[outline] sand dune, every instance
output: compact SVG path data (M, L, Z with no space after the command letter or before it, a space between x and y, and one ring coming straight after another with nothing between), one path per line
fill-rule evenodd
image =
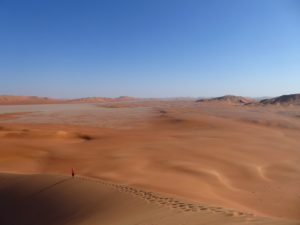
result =
M21 105L26 104L24 105L33 104L58 104L79 103L92 103L113 102L120 102L136 100L137 99L132 97L126 96L122 96L115 98L95 97L80 98L74 99L55 99L46 97L30 96L20 96L4 95L0 95L0 105Z
M53 104L63 102L62 100L49 98L47 97L29 96L19 96L5 95L1 95L0 98L0 105L7 105L26 104Z
M130 101L138 99L136 98L135 98L127 96L119 96L121 97L113 98L95 97L80 98L76 99L72 99L67 101L69 103L94 103L111 102L117 102Z
M141 99L136 98L128 96L121 96L116 98L100 97L92 97L69 99L55 99L46 97L30 96L22 96L4 95L0 95L0 105L19 105L26 104L24 105L33 104L66 104L71 103L75 104L82 103L96 103L123 102L141 100ZM254 99L247 97L231 95L227 95L219 97L211 98L202 98L197 100L196 102L213 103L224 103L234 105L253 104L258 103L262 105L275 105L273 104L281 105L300 105L300 94L292 94L290 95L285 95L273 98L267 98L262 100L258 102ZM107 107L126 107L126 105L107 105ZM148 99L152 101L150 102L161 101L158 99ZM180 101L184 101L184 98L178 98L174 100Z
M153 192L141 190L131 186L108 182L101 180L82 177L71 178L71 177L59 175L38 175L0 174L0 223L10 225L10 224L53 225L61 225L70 224L74 225L113 224L127 225L136 224L140 225L153 224L160 225L193 224L197 225L206 224L278 224L293 225L300 224L296 221L265 218L237 211L183 200Z
M147 101L143 102L124 103L126 107L98 107L106 104L92 104L48 106L26 106L26 110L33 113L22 113L12 116L11 113L23 112L25 107L0 106L0 111L5 112L0 119L0 171L15 173L50 173L67 174L73 166L77 173L83 176L103 179L165 194L173 197L225 208L230 208L243 213L275 218L284 218L288 220L300 220L300 199L299 195L300 187L300 132L299 107L286 107L234 106L219 104L199 104L193 101Z

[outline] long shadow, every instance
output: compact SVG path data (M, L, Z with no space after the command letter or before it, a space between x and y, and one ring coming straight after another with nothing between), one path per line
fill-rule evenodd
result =
M29 199L39 194L52 188L69 180L73 178L67 178L65 179L64 179L55 183L40 190L32 194L25 198L28 199Z
M73 199L76 200L76 192L69 192L67 197L64 192L59 190L56 194L47 195L40 195L43 193L66 182L73 178L63 178L63 180L59 180L54 183L41 188L26 196L26 189L30 190L32 186L27 186L26 183L19 184L14 182L12 186L4 189L0 189L0 225L60 225L68 223L68 224L76 217L77 222L83 220L89 214L81 213L80 205L73 203Z

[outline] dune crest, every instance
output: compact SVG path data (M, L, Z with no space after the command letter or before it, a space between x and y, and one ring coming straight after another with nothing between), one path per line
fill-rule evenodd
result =
M171 197L125 185L103 181L103 180L80 177L71 178L70 176L56 175L38 175L0 174L0 196L1 200L0 209L0 222L1 224L62 225L73 224L71 225L117 224L128 225L135 224L144 225L148 224L165 225L178 225L182 224L191 225L201 225L207 224L216 225L220 224L229 225L256 224L273 225L296 225L298 221L265 218L242 212L224 208L211 206L204 204L189 202Z

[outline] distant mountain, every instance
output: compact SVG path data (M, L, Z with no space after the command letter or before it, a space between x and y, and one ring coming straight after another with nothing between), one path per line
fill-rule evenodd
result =
M268 99L264 99L260 101L260 104L266 105L270 104L275 105L300 105L300 94L293 94L289 95L284 95L277 97Z
M112 102L121 102L126 101L135 100L136 98L126 96L122 96L115 98L95 97L82 98L74 99L54 99L46 97L30 96L19 96L5 95L1 95L0 98L0 105L12 105L33 104L54 104L81 103L91 103Z
M197 102L214 102L219 103L236 104L247 104L255 102L255 100L251 98L248 98L240 96L228 95L224 95L226 96L218 97L214 98L202 99L197 100Z

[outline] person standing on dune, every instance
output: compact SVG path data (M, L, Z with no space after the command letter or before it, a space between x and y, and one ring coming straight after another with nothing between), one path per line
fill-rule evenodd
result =
M73 167L71 172L72 178L74 178L75 174Z

